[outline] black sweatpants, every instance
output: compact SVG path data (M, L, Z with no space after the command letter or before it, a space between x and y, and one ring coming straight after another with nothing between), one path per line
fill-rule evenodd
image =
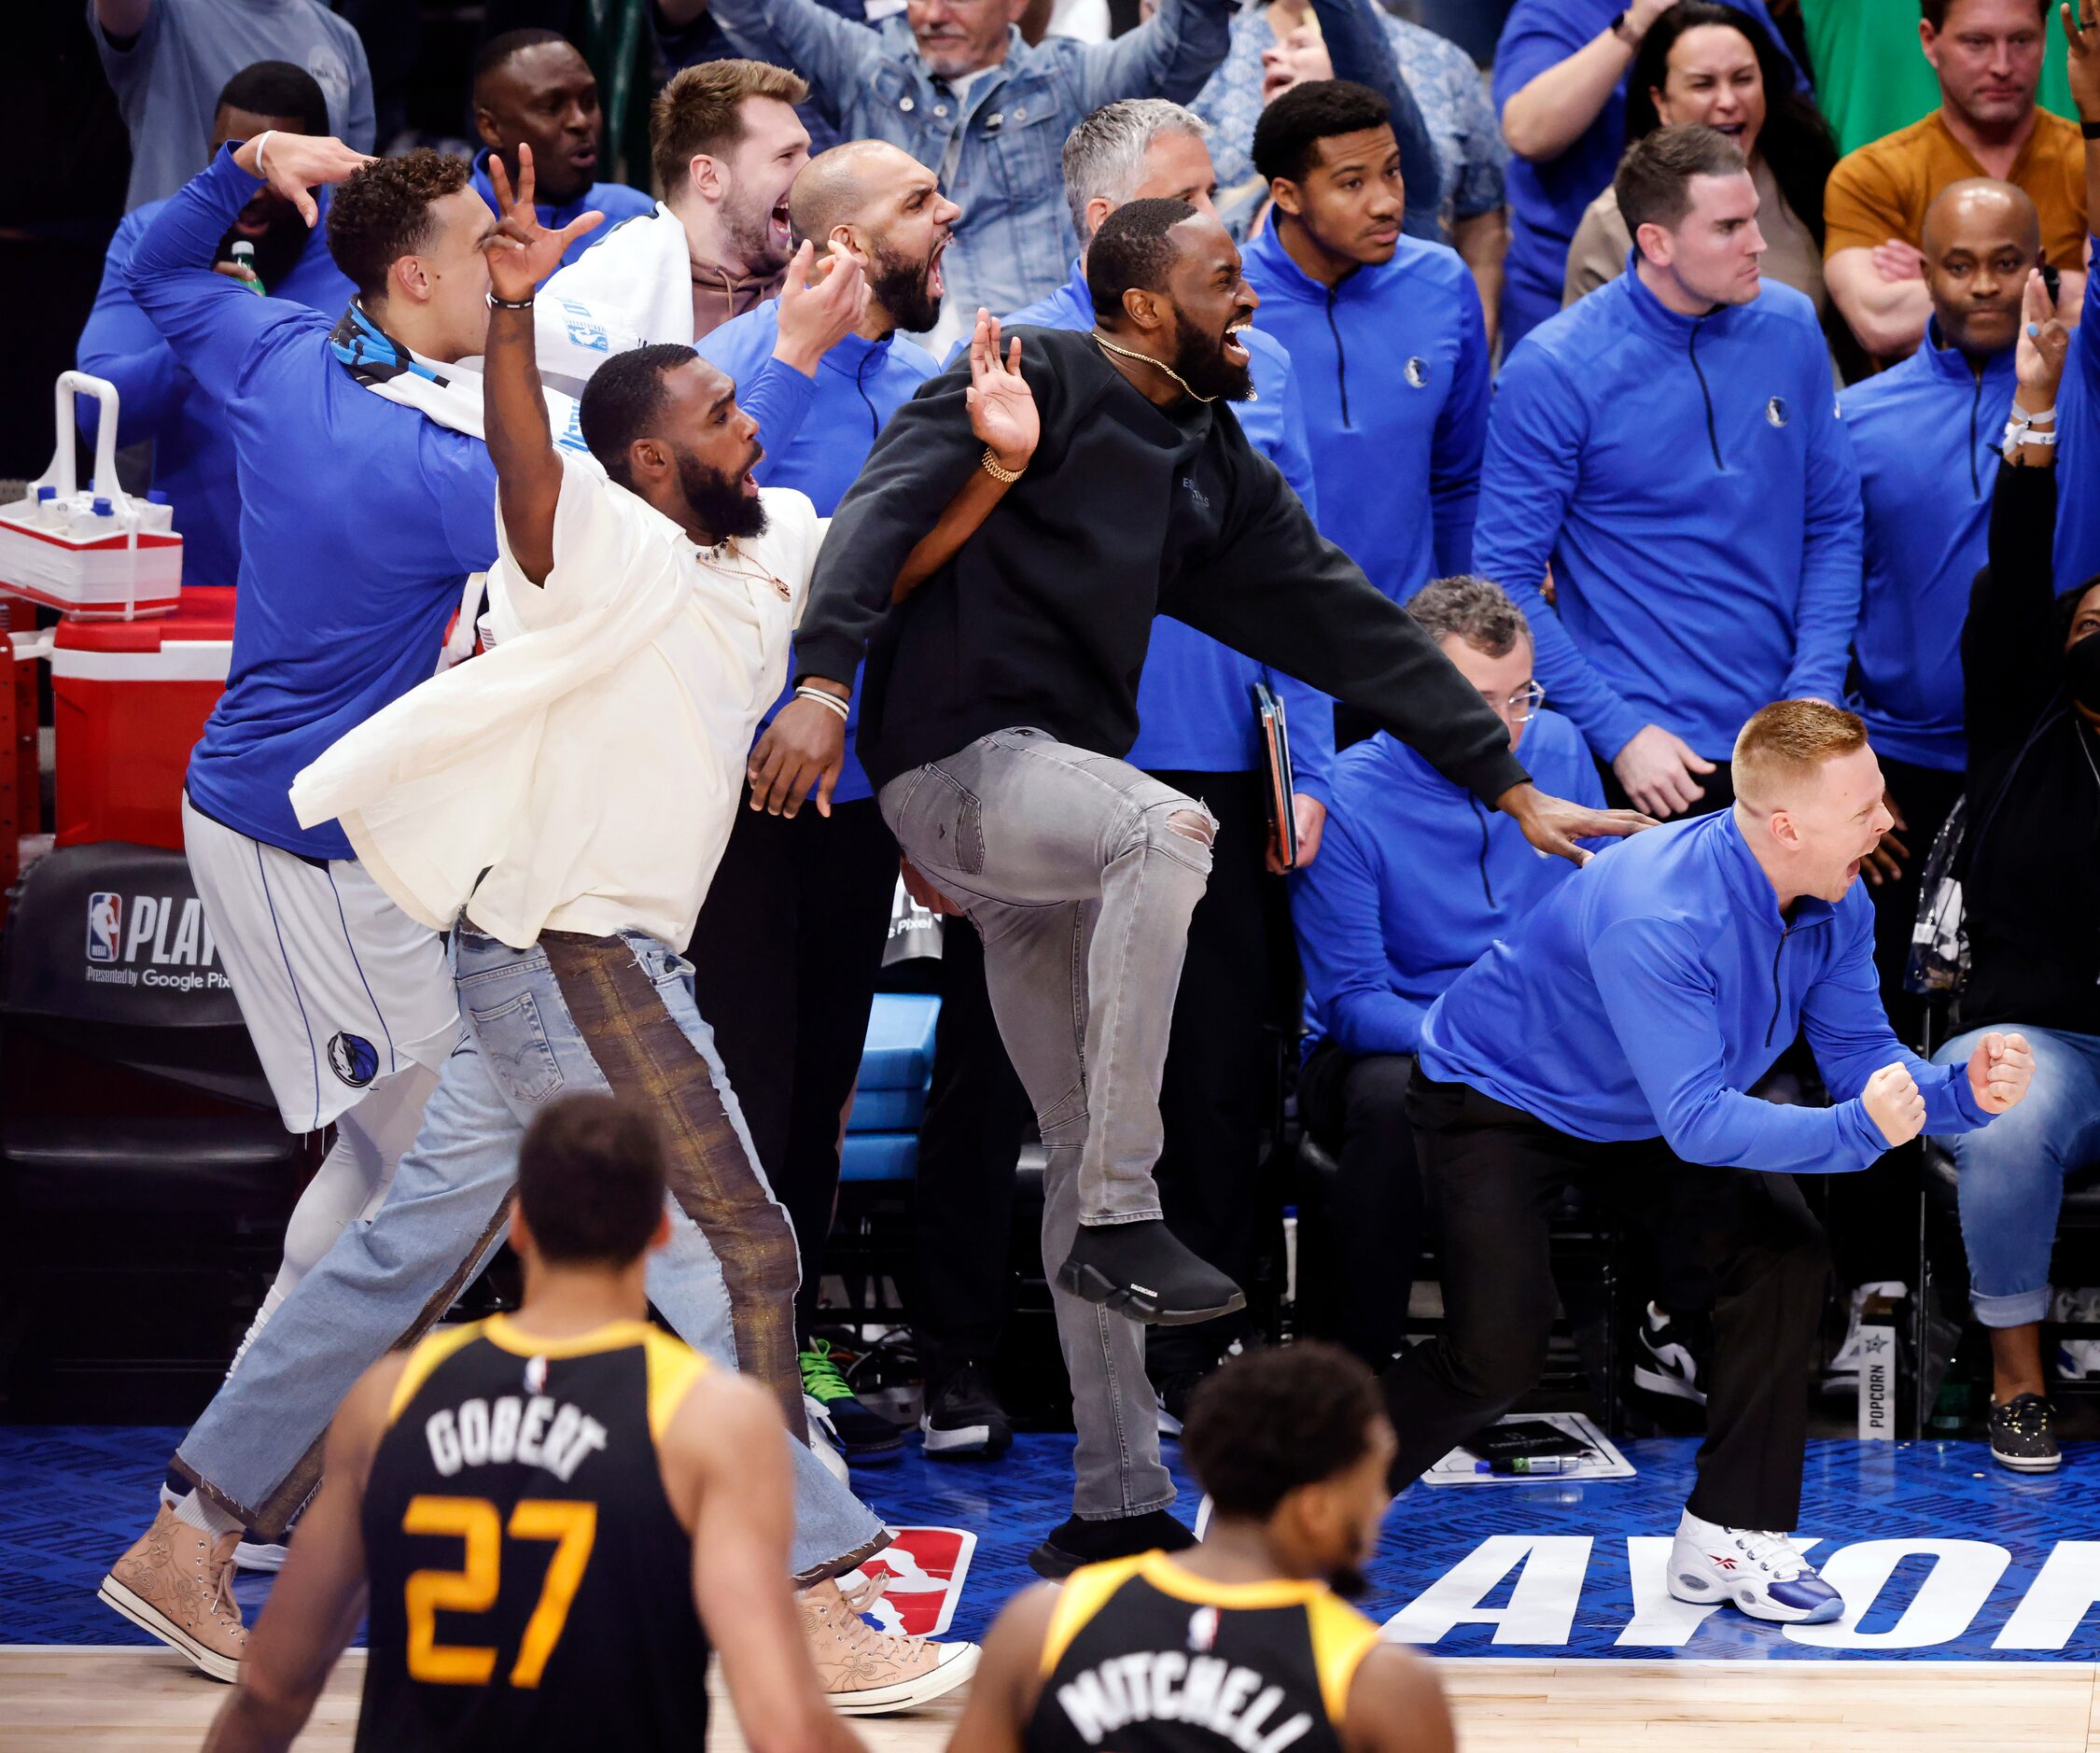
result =
M1408 1291L1424 1240L1425 1202L1406 1098L1416 1062L1412 1055L1351 1056L1330 1040L1323 1041L1306 1060L1298 1084L1298 1111L1311 1135L1336 1160L1338 1173L1324 1217L1332 1238L1334 1283L1307 1284L1301 1265L1300 1311L1316 1311L1312 1330L1343 1344L1376 1370L1385 1368L1405 1344Z
M817 1304L823 1254L836 1199L843 1113L856 1082L898 876L898 851L873 798L836 805L828 820L807 805L792 819L739 807L727 848L710 887L687 953L695 967L697 1003L710 1025L765 1175L793 1223L802 1269L795 1313L798 1336L805 1341Z
M1160 1095L1164 1146L1155 1171L1165 1217L1176 1239L1245 1288L1257 1269L1266 1229L1280 1223L1280 1204L1264 1199L1260 1182L1263 1130L1277 1104L1279 992L1296 985L1282 879L1267 871L1267 823L1264 775L1253 772L1154 771L1153 777L1207 806L1219 822L1208 885L1191 918L1185 961L1174 1005ZM1197 1325L1148 1329L1147 1368L1154 1377L1206 1369L1252 1327L1245 1311Z
M1535 1383L1544 1367L1556 1300L1548 1251L1549 1215L1564 1185L1579 1179L1624 1211L1667 1205L1674 1218L1673 1232L1711 1268L1717 1285L1707 1435L1698 1453L1691 1513L1726 1525L1790 1532L1798 1519L1806 1429L1806 1375L1828 1266L1823 1237L1791 1176L1679 1163L1660 1139L1603 1144L1577 1139L1465 1086L1438 1083L1417 1072L1407 1101L1422 1171L1441 1209L1446 1328L1386 1371L1381 1381L1400 1446L1390 1478L1395 1491L1497 1418Z

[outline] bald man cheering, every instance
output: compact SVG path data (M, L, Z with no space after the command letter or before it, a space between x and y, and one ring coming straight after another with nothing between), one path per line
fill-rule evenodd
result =
M823 809L791 816L743 810L696 928L692 961L762 1161L793 1220L803 1260L797 1319L807 1392L842 1450L856 1463L893 1458L903 1448L899 1429L854 1397L809 1334L838 1177L841 1113L852 1095L898 876L898 853L858 761L849 759ZM800 171L789 193L790 220L798 253L784 293L718 328L697 344L701 355L734 379L767 455L755 472L763 485L799 488L826 517L857 476L882 425L937 369L932 358L903 335L932 329L943 307L942 261L961 210L941 193L935 175L896 146L863 140L824 151ZM814 337L795 323L797 299L818 303L833 322ZM829 277L801 290L819 269Z

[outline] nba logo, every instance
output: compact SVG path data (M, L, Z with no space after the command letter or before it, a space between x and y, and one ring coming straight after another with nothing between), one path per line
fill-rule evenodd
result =
M89 898L86 954L88 961L95 963L111 963L118 961L121 915L121 897L109 891L96 891Z

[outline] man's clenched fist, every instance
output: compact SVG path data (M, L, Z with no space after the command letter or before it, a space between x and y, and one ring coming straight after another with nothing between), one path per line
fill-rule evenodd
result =
M1967 1071L1978 1103L1987 1114L2000 1115L2018 1103L2026 1095L2035 1069L2035 1059L2024 1036L2017 1032L2003 1034L1986 1033L1974 1049Z
M1861 1098L1867 1112L1892 1148L1907 1143L1921 1132L1925 1119L1925 1102L1908 1066L1898 1061L1878 1070L1868 1081Z

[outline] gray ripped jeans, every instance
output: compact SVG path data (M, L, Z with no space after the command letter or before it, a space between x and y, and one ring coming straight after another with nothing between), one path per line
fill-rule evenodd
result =
M1013 728L985 736L950 757L902 774L880 791L880 811L910 862L966 914L984 940L987 988L1003 1042L1034 1107L1047 1157L1042 1244L1050 1276L1069 1255L1077 1225L1156 1219L1162 1213L1152 1171L1162 1143L1159 1087L1191 915L1207 884L1215 823L1206 808L1122 761L1058 743L1043 730ZM1054 1290L1059 1336L1071 1381L1077 1431L1075 1513L1107 1519L1164 1506L1175 1493L1158 1456L1155 1406L1144 1369L1144 1331L1134 1321Z

